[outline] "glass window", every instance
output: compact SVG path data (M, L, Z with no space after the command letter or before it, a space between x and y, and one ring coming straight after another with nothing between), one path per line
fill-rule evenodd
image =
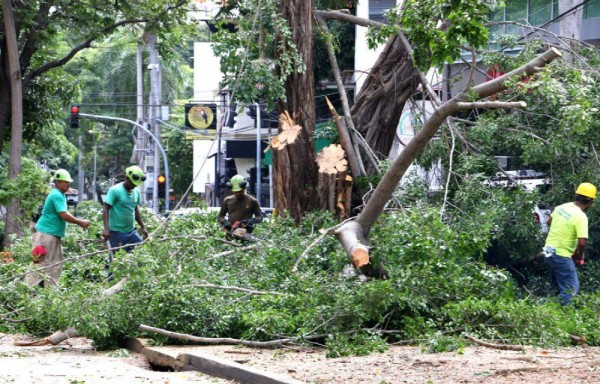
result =
M489 27L490 36L490 40L494 41L498 35L501 35L505 33L505 25L493 25ZM489 20L493 22L500 22L504 21L504 8L502 7L490 13Z
M530 0L529 9L529 23L534 26L540 26L544 24L552 19L553 5L553 0Z
M396 0L369 0L369 20L381 22L387 22L383 16L383 11L391 8L396 6Z
M586 2L584 6L583 13L583 17L584 19L600 17L600 0L591 0L587 2Z
M527 20L527 0L512 0L506 2L505 15L505 21L515 21L523 23ZM506 34L518 34L521 28L516 26L506 26Z

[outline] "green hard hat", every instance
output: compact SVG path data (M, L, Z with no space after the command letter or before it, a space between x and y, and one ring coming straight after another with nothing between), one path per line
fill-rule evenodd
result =
M237 192L242 190L246 188L247 183L245 180L243 176L238 174L232 177L230 182L231 186L231 188L230 186L232 192Z
M144 175L143 170L139 167L134 165L129 167L125 169L126 176L130 179L132 183L136 186L140 185L142 182L146 180L146 176Z
M73 180L70 175L69 172L64 169L59 169L55 171L50 172L52 173L51 174L54 179L54 181L65 181L70 183L74 181Z

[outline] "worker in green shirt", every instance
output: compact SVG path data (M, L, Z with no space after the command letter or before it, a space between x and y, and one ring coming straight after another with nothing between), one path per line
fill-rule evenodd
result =
M67 222L76 224L83 228L88 228L90 224L89 220L79 219L68 212L65 193L69 190L72 179L69 173L63 169L52 171L54 186L46 199L39 219L36 225L36 232L33 236L33 261L38 271L29 273L25 276L25 282L32 286L45 286L56 285L62 272L64 259L62 243L62 239L65 235Z
M553 291L559 294L562 306L569 304L573 296L578 293L580 287L575 264L583 265L588 235L588 218L584 212L592 205L596 197L597 189L593 184L585 182L579 185L576 192L574 201L556 207L548 220L550 227L544 248L545 262L548 268L551 287Z
M103 219L104 225L103 238L109 241L111 248L128 246L124 248L126 252L131 252L134 244L138 244L148 237L148 233L145 227L139 208L141 201L140 191L136 188L147 178L139 166L130 166L125 171L126 178L124 182L117 184L109 189L103 204ZM133 222L137 222L140 228L142 234L141 238L135 227ZM112 262L112 254L109 261Z

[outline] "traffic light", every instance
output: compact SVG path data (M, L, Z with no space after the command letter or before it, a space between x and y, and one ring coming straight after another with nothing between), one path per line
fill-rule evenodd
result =
M74 129L80 128L79 127L79 106L77 105L72 105L70 109L70 127Z
M159 175L157 179L158 191L158 197L161 198L165 198L166 194L165 195L166 187L166 178L163 174Z

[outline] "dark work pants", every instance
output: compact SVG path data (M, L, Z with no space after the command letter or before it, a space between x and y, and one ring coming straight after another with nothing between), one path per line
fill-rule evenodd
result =
M569 304L573 296L578 293L580 287L577 273L574 261L569 257L563 257L555 254L549 257L545 257L545 263L548 267L551 290L555 293L558 293L560 297L561 305L565 305Z

